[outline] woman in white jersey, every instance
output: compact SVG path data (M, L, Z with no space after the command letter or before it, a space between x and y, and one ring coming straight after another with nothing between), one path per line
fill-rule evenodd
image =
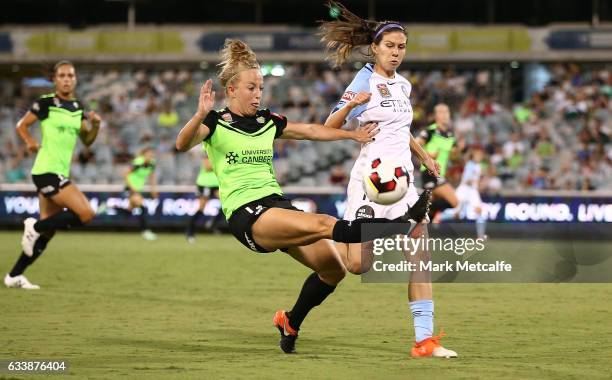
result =
M410 99L411 83L396 72L405 55L407 35L402 25L396 22L378 22L361 19L336 2L330 2L328 6L340 9L340 19L321 23L321 35L337 67L348 59L354 48L369 47L367 56L375 63L368 63L359 71L324 125L339 128L353 119L357 119L359 123L378 122L379 132L374 142L363 144L358 158L352 170L348 187L348 199L344 220L367 217L374 218L393 218L405 213L408 207L414 204L418 198L417 190L413 183L413 165L411 159L411 149L428 169L437 176L438 167L411 135L410 130L413 115ZM412 274L408 289L408 293L415 331L415 344L411 351L412 357L457 357L456 353L441 346L439 342L440 336L433 336L433 309L432 290L429 273ZM406 196L395 204L384 206L369 201L365 195L362 184L362 174L374 160L382 157L400 158L410 174L410 184ZM361 244L349 244L337 243L338 249L348 270L356 275L370 270L372 254L362 256ZM412 236L417 237L427 233L425 224L414 230ZM370 102L359 105L354 100L371 93ZM346 118L337 111L345 107L351 109ZM416 256L426 257L427 253L423 252Z

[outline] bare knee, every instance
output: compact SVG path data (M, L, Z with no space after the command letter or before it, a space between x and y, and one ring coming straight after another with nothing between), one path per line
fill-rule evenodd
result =
M372 267L373 262L369 256L362 253L351 255L349 257L347 270L351 273L357 275L363 274L368 272Z
M322 280L330 285L336 285L345 278L346 273L346 269L341 265L336 266L336 267L323 270L317 272L319 276Z
M348 271L353 274L358 275L368 272L372 268L373 262L373 242L365 242L360 244L349 244L346 254L345 264Z
M317 217L315 229L316 234L320 236L320 238L330 238L334 227L337 221L337 219L333 217L328 215L318 214Z

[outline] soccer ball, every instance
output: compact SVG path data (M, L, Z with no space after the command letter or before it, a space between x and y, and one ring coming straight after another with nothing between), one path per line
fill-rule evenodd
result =
M378 204L385 205L389 205L397 202L402 199L408 190L409 182L409 175L407 170L403 164L397 159L393 158L377 158L371 162L370 166L365 172L363 176L363 183L364 191L369 200Z

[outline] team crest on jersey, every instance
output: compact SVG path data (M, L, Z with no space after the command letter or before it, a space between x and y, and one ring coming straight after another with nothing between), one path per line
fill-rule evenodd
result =
M33 107L32 105L32 109L35 111L39 111L40 110L40 106L38 102L34 102Z
M230 123L233 121L231 114L228 112L221 115L222 119L227 122Z
M74 108L78 108L78 103L77 102L73 102L73 104Z
M402 84L401 89L403 93L409 101L410 97L410 94L408 90L407 86L403 85Z
M342 95L341 100L349 102L353 100L355 98L356 94L356 93L351 91L347 91Z
M263 124L265 122L265 118L262 116L260 116L256 118L256 120L259 124Z
M60 101L56 96L55 98L54 96L53 101L56 107L60 107L61 105Z
M379 83L376 87L382 98L390 98L391 96L390 90L388 89L387 85L383 83Z

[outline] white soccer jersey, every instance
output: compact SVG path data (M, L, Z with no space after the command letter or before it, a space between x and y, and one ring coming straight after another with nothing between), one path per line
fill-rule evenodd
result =
M398 74L392 79L386 78L374 72L372 64L366 64L357 74L332 112L336 112L349 102L360 92L371 92L371 97L370 101L351 110L347 117L347 122L356 117L360 125L370 122L377 122L380 131L375 137L375 141L362 145L360 153L352 169L347 193L348 197L344 219L349 220L366 217L385 217L393 219L405 214L408 204L413 205L419 197L413 183L414 177L413 173L414 169L411 159L410 142L410 127L413 117L413 112L409 97L411 92L411 86L410 82ZM398 158L409 172L411 181L406 197L395 204L386 206L379 205L369 201L363 192L362 181L363 174L375 158L391 157Z
M374 72L372 64L366 64L357 74L346 90L338 104L332 112L336 111L342 108L360 92L368 92L372 94L369 103L361 105L353 109L347 117L347 122L356 117L360 125L370 122L378 122L379 133L375 136L375 141L363 144L358 158L351 172L351 178L361 180L363 171L374 159L384 157L398 157L408 170L413 181L413 167L409 145L410 139L410 127L413 117L412 107L409 98L412 86L408 80L396 73L393 79L386 78Z
M481 175L481 167L480 163L477 163L473 161L468 161L465 166L462 174L461 183L459 184L472 187L478 189L479 182Z

